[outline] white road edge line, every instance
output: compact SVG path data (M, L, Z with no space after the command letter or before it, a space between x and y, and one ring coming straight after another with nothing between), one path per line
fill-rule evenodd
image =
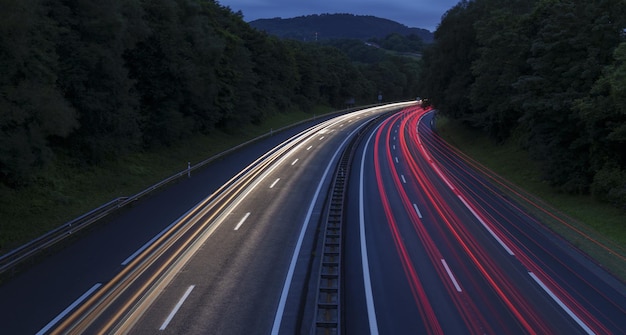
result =
M275 188L274 187L280 180L280 178L278 178L269 186L270 190L271 188Z
M245 215L239 222L234 229L235 231L239 230L239 229L250 215L252 213L248 212Z
M596 334L577 316L555 295L553 293L533 272L527 272L543 290L563 309L587 334Z
M430 163L434 170L447 185L450 189L454 191L455 189L455 188L443 174L440 169L436 166L434 162L431 159ZM425 151L425 148L424 149ZM430 161L430 158L429 159Z
M365 231L364 197L364 178L365 158L367 149L373 136L380 127L380 124L369 136L364 148L361 161L360 172L359 201L360 236L361 251L361 257L363 273L364 285L370 332L373 335L378 335L379 331L378 328L375 308L374 304L373 295L367 250Z
M468 209L477 219L484 227L499 243L512 257L514 254L510 248L496 235L493 231L478 215L469 205L461 195L458 195L459 198Z
M447 262L442 257L441 261L445 269L452 281L455 287L458 292L462 292L462 290L447 264Z
M187 299L191 292L195 287L195 285L190 285L186 291L172 310L159 329L160 331L165 330L186 299Z
M271 333L273 335L278 335L280 328L289 291L291 285L297 262L304 238L307 229L316 203L325 180L338 155L350 138L363 127L363 124L351 132L338 147L326 168L321 178L311 202L299 235L291 260L290 264L281 293Z
M418 215L418 216L421 220L422 216L422 215L418 207L414 202L413 205L413 206Z
M62 319L77 306L81 303L94 292L103 284L98 283L93 286L76 300L69 306L58 315L38 332L37 331L36 335L41 335L46 333L55 325Z

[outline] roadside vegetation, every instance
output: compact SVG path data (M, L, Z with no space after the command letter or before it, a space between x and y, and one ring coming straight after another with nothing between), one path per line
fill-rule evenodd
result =
M420 95L426 97L438 108L440 120L449 120L440 130L442 135L461 150L531 194L534 201L550 208L550 213L542 213L539 208L527 207L552 229L626 281L626 64L626 3L622 0L579 1L537 0L475 0L460 2L447 11L434 34L435 42L423 50Z
M186 162L203 159L243 141L258 131L267 132L274 122L284 124L314 116L318 105L336 109L376 102L379 92L389 101L413 98L417 90L419 61L413 57L386 55L376 64L357 63L336 47L323 44L284 40L253 28L244 21L242 13L235 13L213 0L22 0L0 0L0 187L0 254L17 245L113 198L132 193L186 167Z
M424 50L420 95L429 98L442 114L480 131L499 143L512 143L527 151L541 175L540 180L559 191L575 195L592 195L598 200L626 210L626 1L620 0L579 1L535 0L475 0L461 1L444 15L435 35L435 42Z
M249 140L303 120L311 119L312 114L301 112L276 114L257 125L249 124L232 132L216 131L209 135L200 134L167 147L163 147L149 152L127 154L104 164L77 166L68 155L57 158L57 164L50 165L28 186L16 190L0 184L0 254L7 252L20 245L84 213L118 197L132 195L168 177L186 169L188 161L193 165L210 157ZM313 109L316 115L327 113L332 109L320 106Z
M571 194L556 189L543 179L538 163L532 160L528 152L520 148L514 137L503 143L497 143L482 132L445 117L437 117L437 132L450 144L498 175L510 181L529 197L548 209L549 215L539 210L522 199L516 199L551 229L585 252L626 282L626 263L623 259L626 255L626 211L599 200L589 195ZM598 246L596 242L613 249L613 254ZM503 189L509 196L516 198L517 196ZM564 225L560 220L566 221Z

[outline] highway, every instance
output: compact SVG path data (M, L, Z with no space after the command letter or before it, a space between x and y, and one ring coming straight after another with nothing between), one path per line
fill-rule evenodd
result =
M61 251L0 286L0 321L6 334L283 334L316 333L314 315L322 248L321 223L328 207L329 193L340 157L354 143L344 206L341 295L341 332L348 334L626 334L626 286L550 231L480 175L433 131L434 112L410 102L371 108L319 121L259 144L206 168L203 172L139 203Z
M361 145L357 159L361 164L353 164L347 225L346 256L350 267L346 271L345 333L419 334L626 334L626 289L624 285L548 230L479 175L435 134L431 127L434 114L415 106L386 119Z
M301 306L299 293L308 282L307 276L320 208L325 201L330 174L343 147L350 137L370 119L388 111L400 108L407 103L356 112L334 118L295 132L289 137L255 155L258 149L222 161L207 169L209 174L195 176L143 201L69 246L0 287L0 314L4 332L17 334L48 333L106 333L132 329L132 333L153 333L158 330L167 333L256 333L263 329L294 329L300 325L296 315ZM178 301L192 286L185 303L169 318ZM254 158L237 173L237 165L246 160L242 155ZM207 194L215 185L214 179L223 180L211 193ZM190 305L195 314L185 312ZM204 303L193 303L199 297ZM181 330L191 326L200 328ZM193 277L186 282L185 275Z

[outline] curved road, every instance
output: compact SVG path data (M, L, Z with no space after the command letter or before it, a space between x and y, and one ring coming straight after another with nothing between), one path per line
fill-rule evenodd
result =
M364 110L329 119L274 143L257 144L236 162L231 157L208 168L205 172L141 202L94 232L0 287L0 320L6 333L253 334L289 334L313 332L313 315L321 242L319 230L334 169L347 143L365 129L365 123L387 113L385 118L360 136L351 168L345 210L342 285L342 333L357 334L467 333L472 334L626 334L626 286L545 228L471 168L431 130L434 113L409 102Z
M500 194L495 187L475 173L462 159L433 133L431 126L434 114L419 107L411 107L387 119L362 143L352 175L349 204L346 251L349 267L346 271L345 285L346 305L345 309L346 333L355 334L461 333L476 334L626 334L626 287L537 222L517 205Z
M249 157L258 157L251 153L268 144L262 142L233 155L207 169L208 174L194 176L142 201L70 246L0 286L0 315L3 332L14 334L45 333L105 333L130 331L134 333L268 333L272 331L294 332L303 322L296 316L302 308L301 293L309 283L307 276L319 215L324 203L331 172L345 143L369 120L385 112L410 104L404 103L354 112L319 123L263 150L267 153L241 167L242 171L229 180L233 170Z

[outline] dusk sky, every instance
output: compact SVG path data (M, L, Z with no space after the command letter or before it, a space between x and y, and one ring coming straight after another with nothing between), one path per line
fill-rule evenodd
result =
M439 23L442 15L449 9L457 4L460 0L217 0L221 5L230 7L235 12L241 10L244 15L245 22L263 18L273 18L277 17L286 18L313 14L334 13L348 13L358 15L370 15L392 20L410 27L422 28L434 31Z

